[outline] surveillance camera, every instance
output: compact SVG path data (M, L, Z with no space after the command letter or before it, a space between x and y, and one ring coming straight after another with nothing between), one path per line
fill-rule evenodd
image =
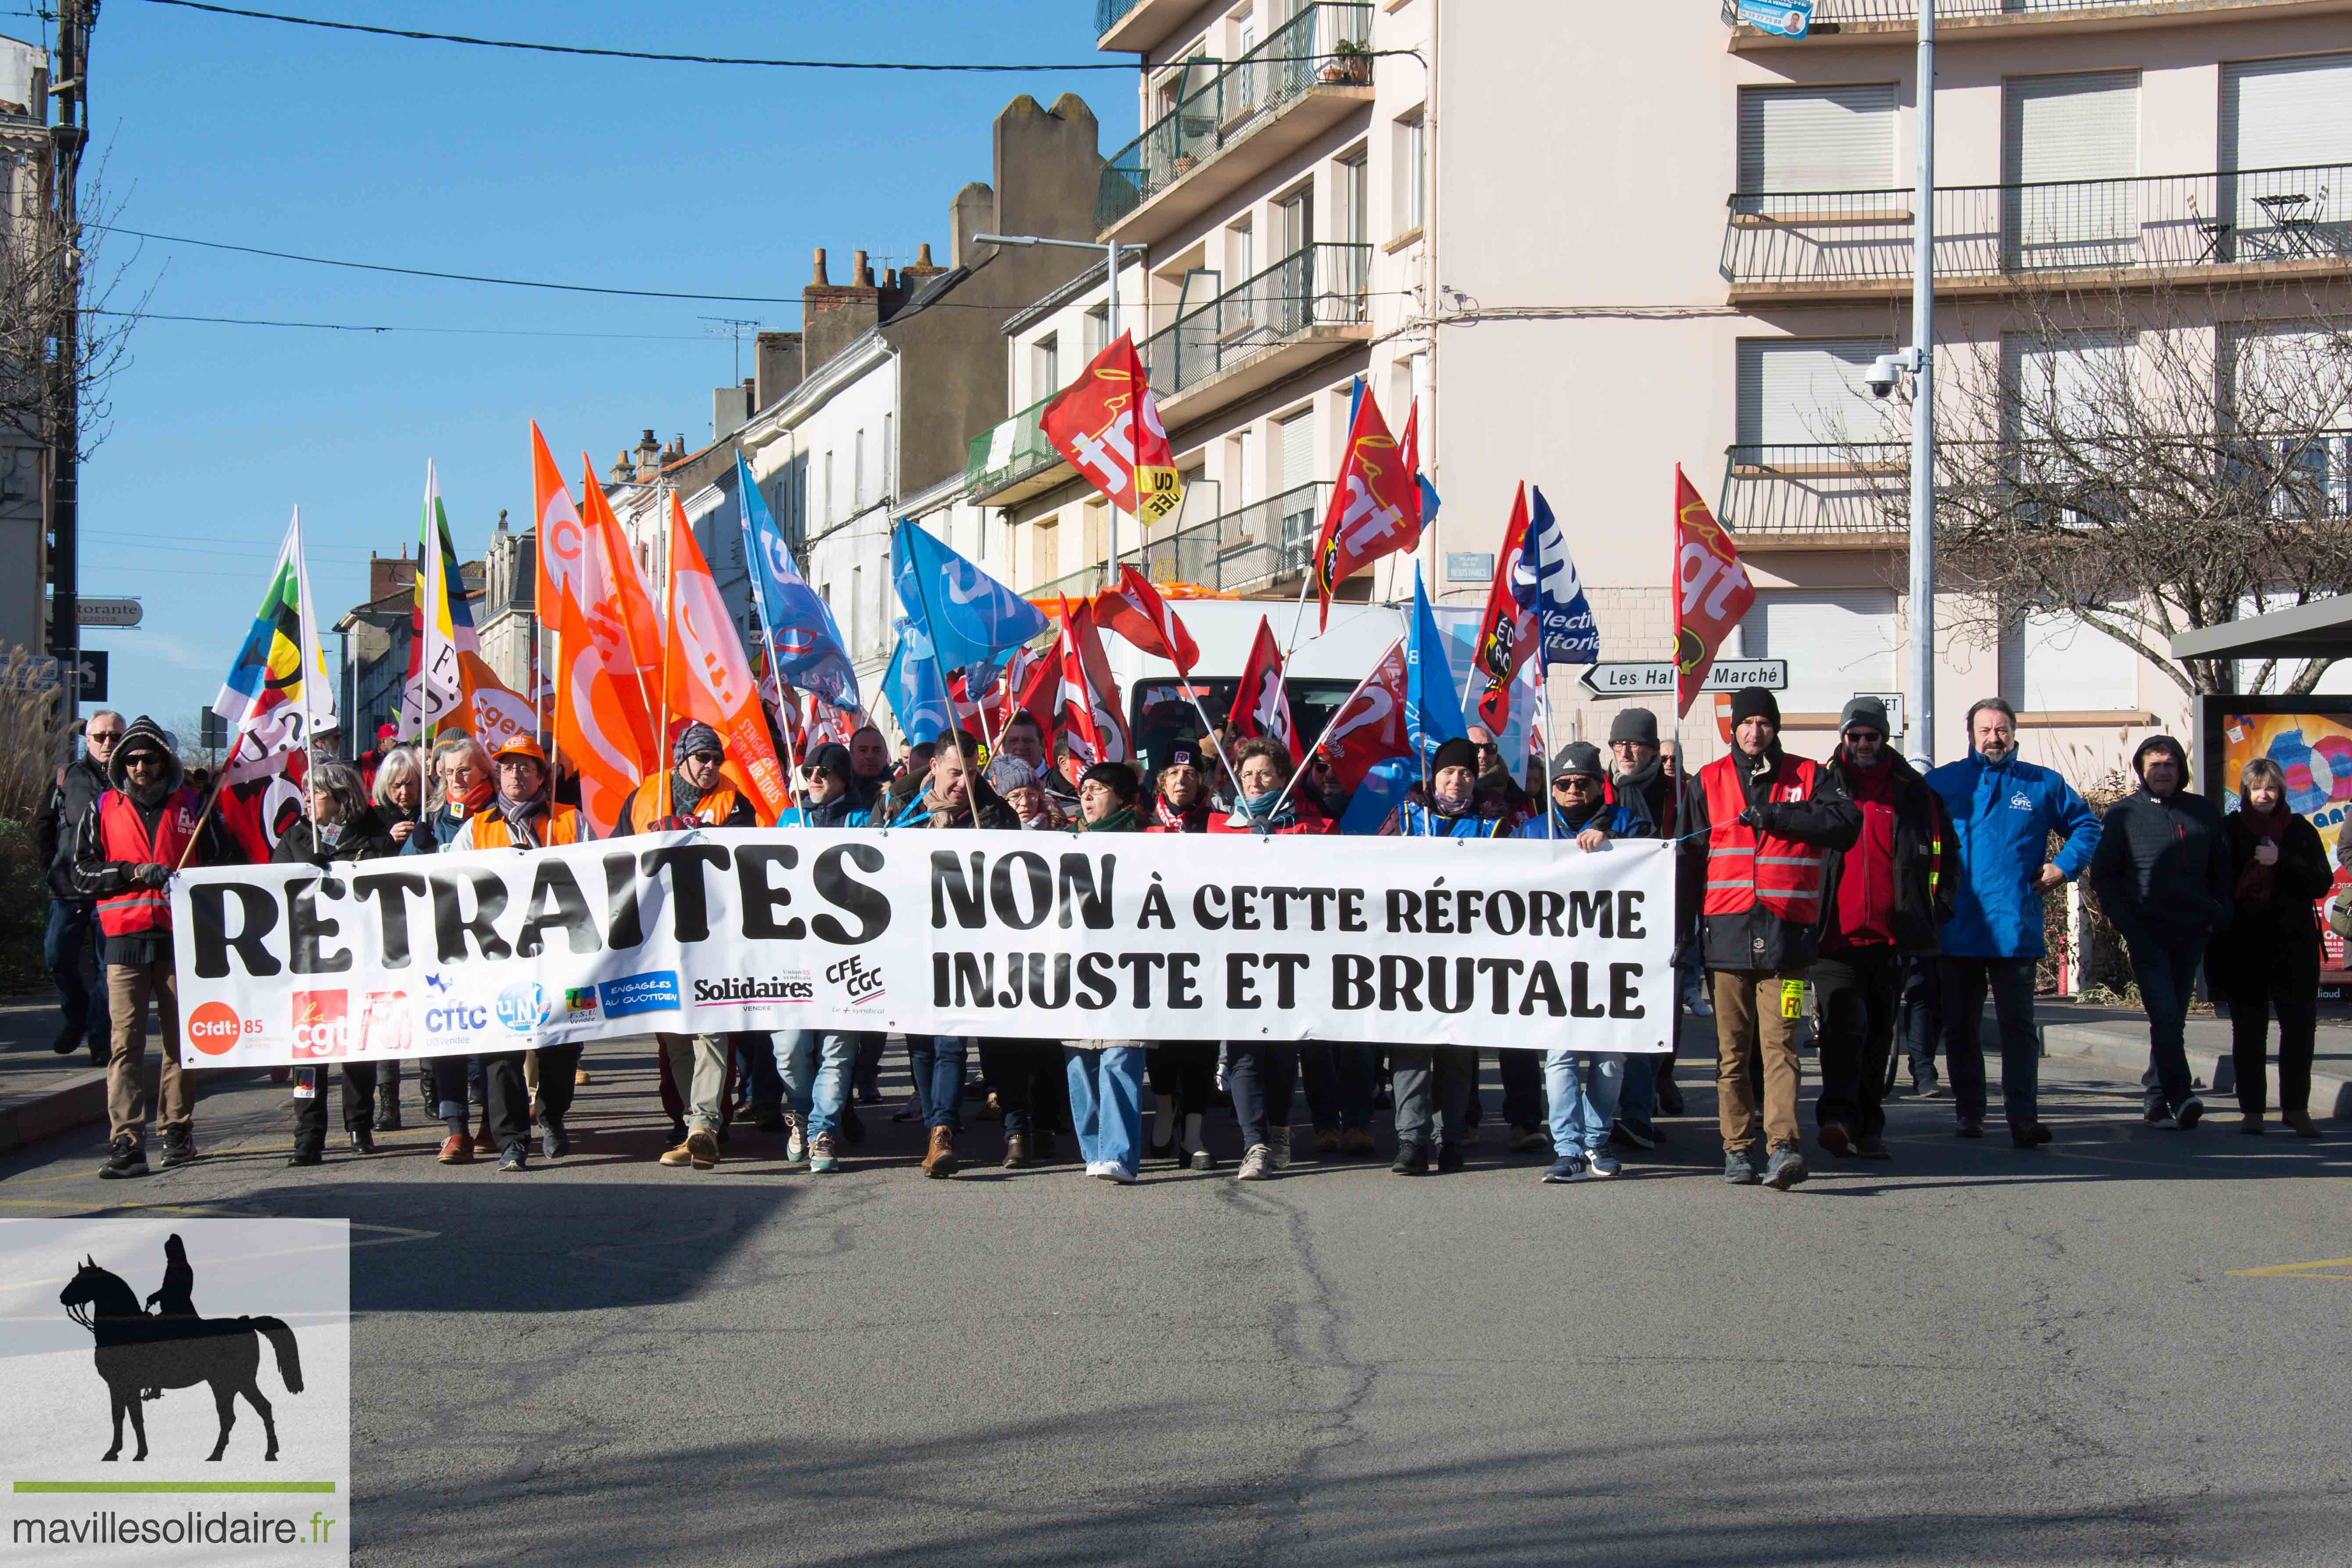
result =
M1896 388L1903 366L1901 355L1886 354L1878 357L1864 374L1865 384L1874 397L1884 399L1890 397Z

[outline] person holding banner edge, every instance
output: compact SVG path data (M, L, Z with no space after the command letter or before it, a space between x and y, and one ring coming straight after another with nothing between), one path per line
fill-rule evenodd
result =
M1070 1042L1065 1048L1073 1123L1087 1174L1120 1184L1131 1184L1137 1180L1143 1149L1141 1103L1145 1077L1145 1051L1141 1042L1129 1039L1087 1039ZM1134 770L1123 762L1101 762L1088 768L1079 783L1079 805L1087 834L1141 832L1135 807L1140 784Z
M1770 692L1745 688L1732 698L1733 750L1695 775L1684 801L1678 917L1692 921L1713 985L1717 1033L1718 1121L1726 1155L1725 1180L1733 1184L1765 1183L1783 1191L1807 1179L1798 1118L1800 1068L1794 1041L1806 972L1818 957L1826 853L1853 848L1862 819L1836 776L1811 761L1787 756L1780 743L1780 710ZM1760 1129L1767 1144L1768 1166L1759 1173L1753 1155L1760 1121L1750 1074L1760 1065L1763 1083Z

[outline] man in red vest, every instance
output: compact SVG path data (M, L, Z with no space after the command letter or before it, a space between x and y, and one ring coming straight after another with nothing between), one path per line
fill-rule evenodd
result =
M1834 775L1812 762L1786 756L1779 744L1780 711L1769 691L1743 689L1732 699L1733 751L1696 773L1681 812L1680 910L1696 910L1702 959L1710 973L1718 1040L1718 1110L1727 1183L1788 1188L1807 1178L1797 1113L1800 1070L1795 1043L1806 972L1818 956L1826 851L1851 849L1859 836L1862 816ZM1753 1077L1760 1067L1769 1166L1760 1175L1752 1158L1759 1120Z
M144 1091L145 1014L152 996L156 1005L163 1038L160 1079L162 1162L166 1168L194 1160L192 1088L182 1068L168 880L183 866L206 866L226 861L216 819L207 818L199 792L184 784L181 765L163 731L143 715L127 728L107 763L110 788L89 805L77 828L70 877L80 894L94 900L106 969L111 1038L107 1086L112 1145L100 1177L118 1180L149 1173L143 1146L147 1109Z

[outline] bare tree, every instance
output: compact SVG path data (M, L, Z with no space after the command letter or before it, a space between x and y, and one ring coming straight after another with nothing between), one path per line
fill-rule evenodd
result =
M2274 287L2180 286L2135 279L2100 289L2026 290L2005 314L2005 330L1939 345L1936 535L1939 570L1970 594L1937 614L1956 633L1989 647L2027 613L2069 615L2143 655L2190 695L2240 690L2236 660L2172 660L2168 639L2179 633L2352 590L2352 316L2343 298ZM1899 480L1870 486L1889 529L1900 531L1908 500ZM1853 470L1886 473L1885 448L1840 436ZM2285 689L2308 692L2329 662L2310 660ZM2256 671L2244 689L2260 692L2281 673L2273 661Z
M110 413L108 391L116 374L128 366L130 339L149 292L132 293L128 273L137 253L118 261L101 254L118 209L104 192L104 160L81 181L80 220L68 226L58 222L47 199L46 151L36 153L0 141L0 199L6 201L6 225L0 236L0 428L45 445L65 426L58 416L68 407L77 414L78 458L86 459L104 439ZM79 347L68 385L54 351L64 302L79 291L76 330Z

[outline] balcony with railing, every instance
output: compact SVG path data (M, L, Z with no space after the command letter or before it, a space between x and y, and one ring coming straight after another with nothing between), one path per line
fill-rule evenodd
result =
M1198 0L1096 0L1095 19L1099 51L1145 53L1168 41L1200 9Z
M1717 515L1739 540L1782 548L1862 548L1903 544L1906 531L1911 451L1907 442L1744 444L1729 447ZM2352 519L2352 430L2318 430L2285 437L2186 437L2162 468L2168 487L2183 473L2210 472L2211 489L2202 504L2242 516L2249 510L2286 522ZM1937 450L1956 462L1939 463L1938 490L1998 471L2019 485L2018 512L2053 512L2057 524L2079 527L2116 489L2117 472L2148 457L2149 438L2135 434L2109 446L2094 437L2060 450L2050 443L2009 443L2005 463L1994 469L1989 443L1945 443Z
M1072 470L1046 439L1040 424L1044 411L1059 393L1045 397L972 438L968 447L966 492L974 501L999 506L1012 505L1051 489L1071 476Z
M2037 35L2124 26L2176 26L2210 20L2238 23L2272 17L2352 11L2352 0L1936 0L1938 37L1950 42L1964 42L1971 36L2032 28ZM1815 0L1809 30L1800 38L1739 21L1738 0L1722 0L1720 15L1732 32L1733 47L1738 50L1821 43L1889 43L1916 37L1919 0Z
M1121 563L1134 565L1155 584L1186 584L1216 593L1268 594L1297 589L1299 575L1307 567L1331 489L1329 481L1304 485L1150 540L1141 548L1121 552ZM1077 595L1097 592L1107 581L1104 566L1099 563L1024 592L1031 600L1048 600L1058 595ZM1340 597L1353 599L1369 594L1369 574L1341 584Z
M1266 386L1319 360L1370 340L1370 330L1367 291L1372 247L1368 244L1323 243L1307 246L1196 309L1187 311L1138 347L1164 423L1200 415Z
M1228 64L1200 62L1191 68L1213 73L1185 91L1175 106L1108 161L1100 177L1096 216L1104 238L1149 243L1198 216L1372 100L1371 5L1319 0L1305 6L1240 59Z
M1996 292L2065 280L2336 274L2352 266L2352 163L2116 179L1949 187L1935 191L1934 272L1958 292ZM1732 195L1719 267L1735 300L1870 298L1906 291L1911 285L1914 191L1885 190Z

